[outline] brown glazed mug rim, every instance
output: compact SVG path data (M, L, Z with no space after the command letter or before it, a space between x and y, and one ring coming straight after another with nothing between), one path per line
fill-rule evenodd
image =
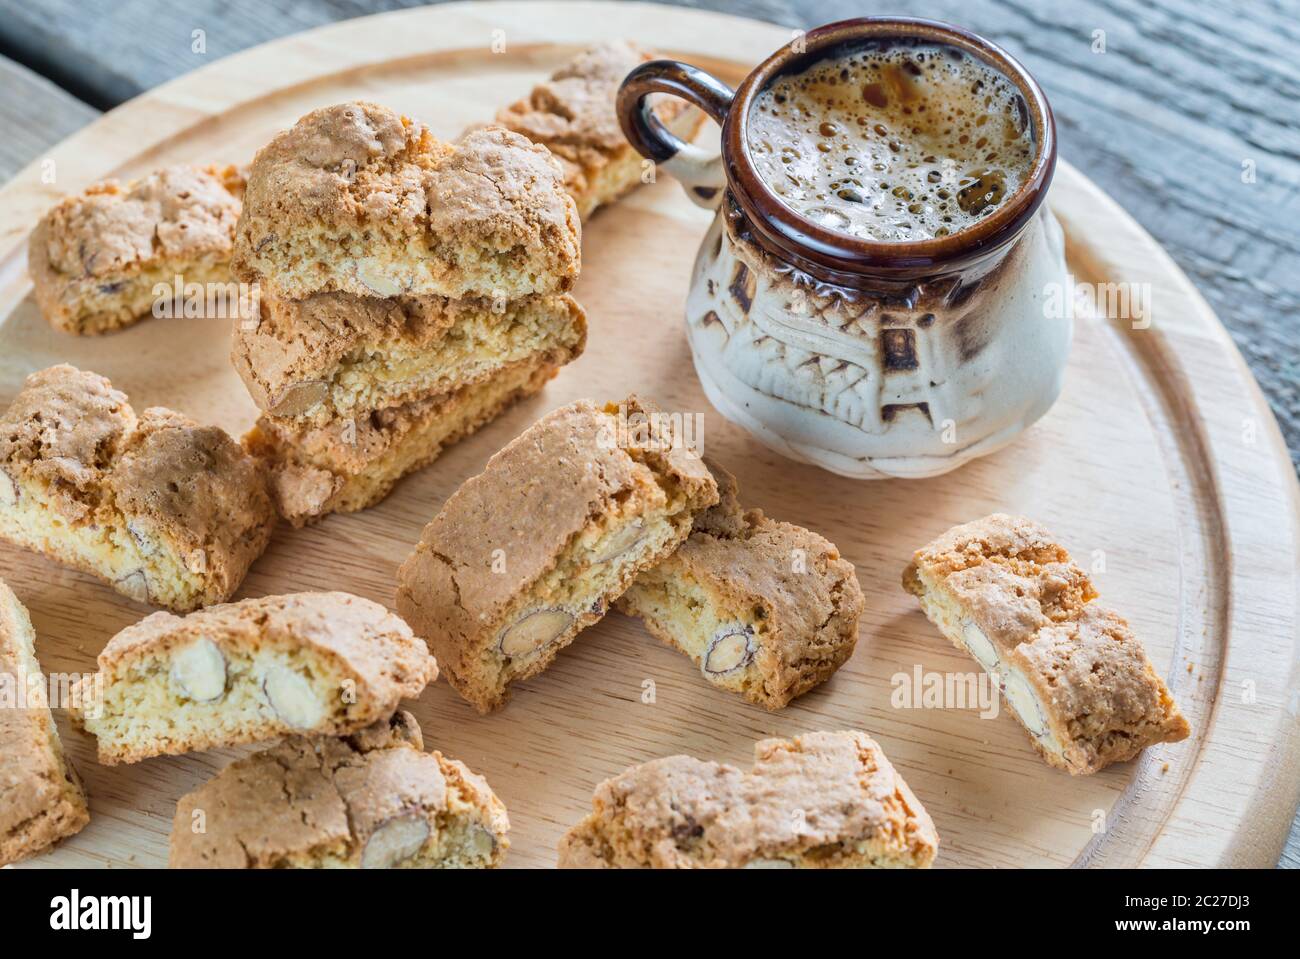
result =
M1006 249L1026 227L1045 199L1056 165L1055 120L1045 94L1027 70L1001 47L961 27L933 20L897 17L864 17L827 24L802 35L802 50L787 44L754 69L736 90L722 126L722 155L729 188L753 232L752 238L769 252L826 281L852 287L880 279L910 279L966 270ZM977 56L1013 83L1026 101L1035 135L1035 158L1028 177L1015 193L984 219L947 237L899 242L865 240L821 225L792 210L761 180L749 152L747 126L753 99L776 77L813 63L829 48L875 39L917 40L951 46Z

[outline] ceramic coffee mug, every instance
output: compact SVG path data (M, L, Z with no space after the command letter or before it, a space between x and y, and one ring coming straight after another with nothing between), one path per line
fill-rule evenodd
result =
M687 303L688 334L698 375L711 402L722 414L783 455L855 478L922 477L940 474L1005 445L1046 412L1060 392L1071 336L1071 318L1045 307L1071 299L1048 294L1068 289L1061 228L1043 203L1056 165L1055 128L1050 106L1034 79L1005 50L961 28L924 20L862 18L819 27L776 52L734 90L695 67L667 59L645 63L630 73L619 90L618 111L625 134L638 151L681 181L694 202L719 211L698 253ZM896 40L953 46L991 67L1014 85L1027 108L1036 153L1021 188L973 225L941 238L896 242L867 240L820 225L788 208L760 178L750 154L747 128L755 97L773 81L859 43ZM722 127L722 153L712 155L671 135L648 108L647 97L658 92L676 95L698 106Z

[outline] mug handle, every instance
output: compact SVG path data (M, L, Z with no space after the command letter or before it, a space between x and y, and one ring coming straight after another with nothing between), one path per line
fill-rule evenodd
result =
M616 109L624 135L640 154L665 170L681 182L692 202L707 209L714 209L720 204L726 182L721 155L685 142L668 130L652 109L647 97L654 93L664 93L679 97L698 107L720 125L725 121L735 93L732 89L703 70L681 62L669 60L647 61L633 69L622 82L618 92Z

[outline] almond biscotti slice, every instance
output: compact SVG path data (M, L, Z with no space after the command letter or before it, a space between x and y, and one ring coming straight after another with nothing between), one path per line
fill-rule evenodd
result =
M759 510L740 509L735 478L717 463L706 461L720 488L720 503L697 516L691 536L660 564L642 572L615 604L621 612L641 618L652 635L689 656L709 683L769 709L778 709L828 679L852 655L865 602L852 564L842 558L834 545L816 533L792 524L771 521Z
M688 536L694 515L717 501L717 485L698 456L684 445L676 423L636 396L602 408L584 400L549 413L491 458L483 472L464 483L425 528L420 542L399 571L397 607L417 633L428 640L454 689L484 713L504 705L511 685L543 671L579 631L599 620L640 571L662 560Z
M443 297L361 297L345 293L325 293L292 302L262 297L260 323L236 326L232 360L256 404L272 416L314 426L450 392L489 378L525 359L559 366L581 354L587 336L583 309L568 295L538 296L500 302L482 299L450 300Z
M996 514L955 527L918 551L902 576L904 589L918 597L927 616L954 645L967 652L999 683L1004 697L1046 763L1074 774L1092 774L1110 764L1131 759L1149 745L1186 739L1191 729L1124 618L1091 602L1098 595L1087 576L1044 527L1024 518Z
M356 512L383 500L403 477L433 462L447 448L493 420L513 404L540 391L558 371L545 353L504 368L493 377L446 394L374 411L353 419L336 420L321 427L306 426L264 415L244 438L245 449L267 463L271 473L271 488L279 513L297 528L335 512Z
M178 277L183 284L231 283L229 267L244 187L243 178L235 167L171 166L123 185L111 180L64 199L42 218L30 238L28 260L37 304L50 326L75 334L99 334L126 327L149 315L156 300L155 285L161 284L172 290Z
M422 124L373 103L354 101L312 111L258 152L251 167L231 265L235 274L274 298L296 300L321 292L341 291L364 296L432 295L456 298L471 296L511 298L568 291L577 279L580 262L580 223L572 200L564 190L562 171L546 149L500 127L474 131L452 145L435 140Z
M438 752L425 753L420 729L409 713L399 712L343 739L292 737L270 749L237 761L178 802L171 833L169 865L173 868L493 868L500 864L509 845L507 810L483 778Z
M535 87L527 97L499 111L495 122L548 148L564 168L564 185L577 204L578 215L584 220L600 206L613 202L641 183L645 161L624 138L616 110L616 97L621 82L634 67L656 56L626 41L612 41L583 52ZM703 121L703 113L678 99L665 99L656 106L656 114L671 132L689 142Z
M72 711L77 724L97 737L99 762L106 764L133 763L145 758L267 740L290 733L337 735L353 732L393 712L402 698L417 696L437 675L436 662L403 621L377 604L344 592L275 595L214 607L183 617L158 612L114 636L98 657L99 673L76 684L83 699Z
M940 842L930 817L876 743L861 731L809 733L789 740L769 739L756 743L754 765L749 771L681 755L637 765L596 787L592 813L564 836L559 847L560 868L815 868L930 867Z
M228 600L269 541L276 520L264 469L219 427L202 427L171 409L150 408L137 418L126 397L102 376L62 364L33 374L0 420L0 537L97 576L131 599L182 612Z
M75 770L67 760L49 707L48 688L34 652L35 634L27 611L4 582L0 581L0 794L0 866L18 861L83 828L89 820L85 795Z

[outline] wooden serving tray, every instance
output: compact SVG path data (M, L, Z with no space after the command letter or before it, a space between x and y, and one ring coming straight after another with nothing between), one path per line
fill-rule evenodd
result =
M510 809L513 866L552 866L559 835L586 813L594 784L631 764L680 752L748 766L754 740L818 729L863 728L876 737L931 813L941 836L939 866L1140 865L1274 865L1300 792L1300 732L1297 725L1297 483L1276 425L1247 369L1208 305L1154 241L1078 171L1062 163L1050 201L1068 234L1071 268L1082 282L1151 283L1150 328L1096 315L1080 319L1063 396L1050 413L1008 449L936 480L856 482L780 459L721 418L706 402L692 368L681 314L694 252L709 220L666 178L597 215L587 227L578 296L590 313L589 349L545 390L405 482L379 507L296 532L284 526L241 590L241 597L315 589L346 589L392 606L395 570L444 499L494 452L548 410L582 397L610 399L638 390L672 410L704 413L706 447L738 474L746 503L827 535L855 565L868 602L855 657L827 684L774 715L708 687L689 662L616 613L582 635L545 674L523 685L505 711L482 718L440 681L412 705L429 743L484 774ZM351 97L371 98L423 119L444 138L493 113L586 45L624 36L736 79L791 36L779 27L674 7L544 2L448 5L370 17L301 34L224 59L123 105L52 151L0 191L0 402L9 403L27 372L64 361L108 375L139 407L167 405L240 435L255 411L229 361L229 325L221 320L151 320L110 338L80 339L52 331L37 314L25 273L26 234L56 197L107 176L133 176L168 162L244 162L274 133L310 109ZM1045 522L1095 575L1104 600L1127 615L1195 727L1194 737L1086 779L1046 768L1009 714L985 721L972 709L894 709L889 678L900 671L969 672L977 667L938 635L898 583L911 551L947 527L998 510L1023 513ZM245 750L226 750L112 768L96 765L92 740L71 730L60 714L60 729L91 794L91 825L32 865L163 865L175 801ZM46 671L89 671L106 639L150 610L45 559L0 544L0 573L31 610ZM644 680L655 682L655 702L642 702Z

